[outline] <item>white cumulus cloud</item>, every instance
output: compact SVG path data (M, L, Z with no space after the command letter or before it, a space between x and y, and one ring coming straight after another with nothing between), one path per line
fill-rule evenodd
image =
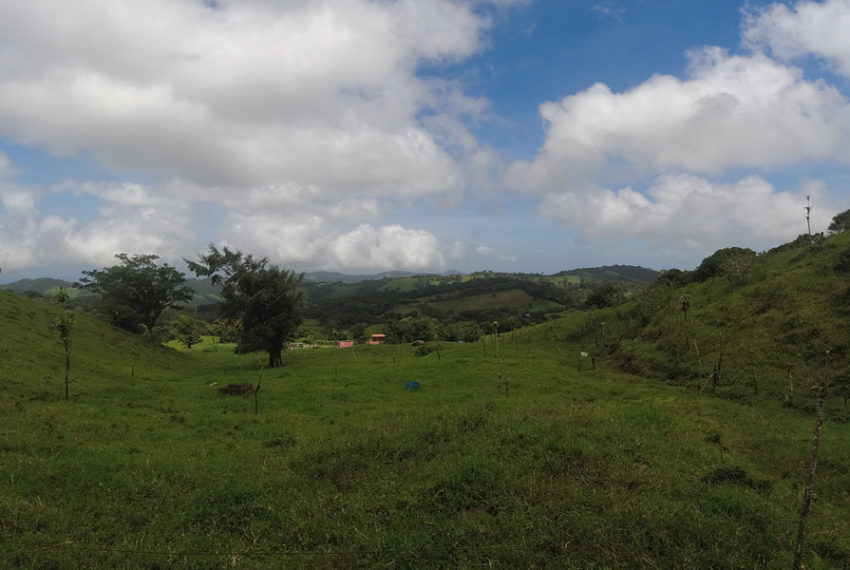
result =
M352 231L336 237L331 244L331 249L338 262L351 267L374 267L388 269L403 267L417 269L427 269L442 268L446 266L446 257L444 250L451 251L451 246L443 247L435 236L426 231L406 229L398 225L393 225L375 228L370 225L362 225Z
M215 9L202 2L112 0L107 10L100 0L82 0L71 5L53 0L34 0L0 10L0 132L12 139L65 154L89 152L109 164L210 185L261 185L282 182L321 185L326 192L358 191L413 195L454 190L462 186L456 158L447 154L416 116L426 107L438 114L464 114L481 106L458 91L438 88L415 75L418 62L462 59L478 51L488 23L465 4L447 0L383 2L344 0L305 2L220 2Z
M616 190L600 189L554 193L546 196L541 206L541 214L578 227L586 239L597 241L614 241L633 238L642 238L659 247L699 251L708 251L732 245L740 245L756 248L789 240L806 231L804 215L805 195L812 195L817 203L825 201L822 186L813 182L796 192L778 191L760 176L749 176L731 183L717 183L692 174L666 174L658 177L647 191L642 193L628 187Z
M753 48L767 48L779 59L792 59L808 55L813 55L824 60L838 73L850 78L850 4L844 0L826 0L822 2L804 1L798 2L792 6L780 3L772 4L760 10L751 10L746 17L743 35L745 42Z
M155 253L174 264L186 255L185 244L195 242L193 233L188 202L159 196L148 188L136 184L80 183L67 183L59 187L41 193L38 200L47 200L51 194L68 193L74 196L89 196L97 198L100 204L98 211L86 220L56 214L42 215L38 212L36 198L31 190L0 188L0 196L6 212L0 212L0 265L11 270L35 266L69 268L94 264L109 264L117 253Z
M435 0L326 0L281 2L265 0L174 1L33 0L22 3L0 2L0 138L59 156L89 156L118 172L142 173L145 184L111 184L81 181L50 189L18 186L1 191L0 248L8 263L21 267L78 260L101 263L119 251L147 251L177 261L210 234L241 249L274 255L278 262L341 267L439 267L446 261L437 239L426 231L406 228L390 220L394 206L431 196L450 203L472 186L488 183L498 160L493 151L479 144L465 125L487 113L488 101L466 95L457 81L419 76L422 63L438 66L458 62L483 50L487 42L488 10L505 8L516 0L475 1ZM87 220L48 212L46 204L56 195L91 197L101 205ZM221 210L219 228L203 228L195 206L200 202ZM0 179L16 175L6 156L0 153Z
M801 70L784 65L762 55L733 56L716 47L690 52L690 76L685 80L659 74L628 91L616 94L603 84L596 84L585 91L539 107L546 124L546 139L535 160L515 162L508 171L509 182L517 188L546 192L592 179L613 182L672 171L685 171L716 176L734 168L771 168L793 162L850 158L850 105L841 93L824 83L803 80Z

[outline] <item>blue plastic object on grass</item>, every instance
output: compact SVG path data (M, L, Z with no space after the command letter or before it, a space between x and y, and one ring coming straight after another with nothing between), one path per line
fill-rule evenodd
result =
M418 382L410 381L406 383L406 390L418 390L420 386Z

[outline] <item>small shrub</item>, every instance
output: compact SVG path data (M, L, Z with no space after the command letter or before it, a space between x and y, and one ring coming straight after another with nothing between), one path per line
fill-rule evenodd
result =
M423 345L416 348L415 356L421 357L426 356L435 350L433 347L427 345Z

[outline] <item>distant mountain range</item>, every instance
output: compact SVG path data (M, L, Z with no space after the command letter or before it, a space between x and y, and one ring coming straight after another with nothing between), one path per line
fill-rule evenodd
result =
M60 288L64 288L68 290L72 297L83 298L94 295L86 290L78 289L74 289L73 282L59 279L44 277L45 278L27 279L23 279L9 283L4 285L0 285L0 289L10 290L19 294L42 295L50 296L56 292Z
M581 282L594 282L605 281L636 284L649 284L657 278L659 272L639 266L616 265L591 268L582 268L562 271L549 276L538 274L478 272L469 275L510 276L521 279L525 278L536 280L542 278L553 280L560 278ZM438 274L403 271L390 271L373 274L359 274L355 275L336 272L317 271L305 273L303 279L304 284L333 283L353 284L369 281L404 279L420 276L450 277L464 275L457 271L448 271ZM74 288L73 282L49 277L32 279L22 279L0 286L0 288L22 294L41 295L52 295L61 287L69 290L74 297L85 298L93 295L87 291ZM199 296L218 298L218 288L205 279L187 278L187 284L194 288Z
M333 272L305 273L301 286L304 296L303 316L307 334L320 338L358 336L353 331L414 316L447 325L453 323L475 324L483 329L501 321L512 328L552 319L572 310L615 304L656 281L660 272L641 267L617 265L563 271L552 275L482 271L466 274L455 272L430 274L396 271L367 275L351 275ZM72 282L60 278L21 279L0 287L30 297L51 297L62 287L83 306L96 297L89 290L74 288ZM208 279L187 278L186 283L196 291L189 305L192 313L207 321L219 317L219 305L222 300L221 290Z

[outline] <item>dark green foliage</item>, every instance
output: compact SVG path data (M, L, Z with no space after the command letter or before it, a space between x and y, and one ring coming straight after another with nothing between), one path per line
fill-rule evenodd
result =
M624 299L623 293L617 285L611 284L602 284L594 287L588 297L586 303L586 307L592 309L599 309L616 305Z
M185 277L169 264L156 265L157 255L138 255L129 256L122 252L116 256L122 263L99 270L83 271L84 276L77 285L87 290L100 294L97 304L98 310L107 317L111 324L132 332L140 332L141 328L146 332L151 342L153 338L154 328L160 316L166 308L179 306L192 298L193 290L185 284Z
M429 345L422 345L418 346L415 352L415 356L421 357L426 356L436 350L435 348Z
M223 298L222 311L226 317L240 321L242 326L237 351L242 352L265 351L268 355L268 368L283 366L282 351L286 342L293 339L302 319L303 294L298 288L302 277L289 270L268 264L268 258L256 259L251 255L244 255L238 251L232 251L225 247L220 251L210 244L209 254L199 256L199 262L187 261L189 267L196 275L210 277L213 283L221 285Z
M242 325L241 321L232 319L220 318L207 325L210 333L217 338L219 343L238 343L240 337L242 332Z
M435 323L431 319L409 316L389 321L384 324L387 343L409 343L417 340L428 341L434 338Z
M168 330L171 338L178 340L182 345L188 348L200 343L203 335L208 334L209 330L208 324L190 315L182 314L176 320L168 323Z
M560 272L554 275L478 272L468 275L409 275L395 278L367 279L354 282L307 282L302 284L309 302L305 309L305 317L317 320L328 332L350 330L357 323L373 325L395 320L412 313L417 317L437 319L443 326L462 321L470 321L485 329L491 321L515 319L519 326L541 323L560 315L565 310L585 308L589 295L599 286L617 286L622 297L650 284L659 274L655 271L639 267L623 266L607 266Z
M713 277L726 276L735 279L743 278L752 267L756 259L756 253L749 248L731 247L718 250L710 256L704 259L693 273L693 281L701 282Z
M350 327L350 338L351 338L358 342L364 342L368 337L366 331L369 325L367 323L359 322Z
M831 235L841 233L850 228L850 210L847 210L834 216L828 228L828 233Z
M457 321L440 327L440 339L448 341L477 342L484 334L484 330L477 323L470 321Z
M659 276L656 281L656 285L663 285L674 288L681 287L693 281L693 271L684 271L677 269L671 269L663 272Z

